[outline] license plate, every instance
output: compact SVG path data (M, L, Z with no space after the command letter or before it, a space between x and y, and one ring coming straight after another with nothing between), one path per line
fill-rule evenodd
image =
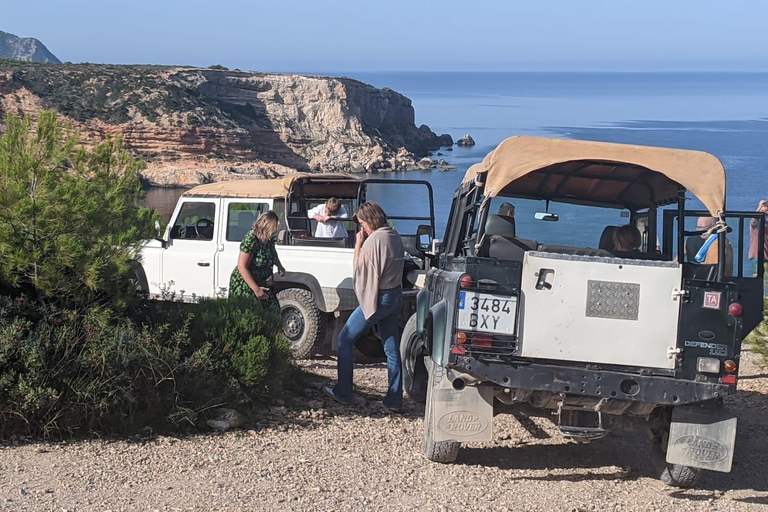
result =
M470 291L461 291L459 295L458 320L458 329L468 331L484 332L510 335L514 335L517 303L517 298Z

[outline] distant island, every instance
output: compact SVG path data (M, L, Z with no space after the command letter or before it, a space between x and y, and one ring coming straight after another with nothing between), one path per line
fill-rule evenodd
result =
M44 44L35 38L23 38L6 32L0 31L0 58L32 62L61 64L60 60L48 50Z
M417 167L419 158L436 149L453 143L450 135L437 136L425 125L416 128L411 100L390 89L378 89L355 79L232 71L217 65L210 68L76 64L45 64L0 60L0 119L8 113L33 114L42 109L55 109L80 132L84 143L100 140L107 134L121 134L128 148L147 163L142 178L153 186L182 186L222 180L279 176L296 171L319 172L345 171L356 172L403 170Z

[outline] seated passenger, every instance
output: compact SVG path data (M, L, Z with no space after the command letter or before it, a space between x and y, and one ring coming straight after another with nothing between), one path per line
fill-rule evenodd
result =
M613 236L615 248L614 255L632 257L632 253L639 253L639 248L642 242L640 233L636 227L632 225L625 225L615 229Z
M342 221L337 219L348 219L348 214L345 208L337 198L329 198L326 202L311 209L307 214L309 218L317 221L317 225L315 233L315 237L322 238L346 238L348 234Z

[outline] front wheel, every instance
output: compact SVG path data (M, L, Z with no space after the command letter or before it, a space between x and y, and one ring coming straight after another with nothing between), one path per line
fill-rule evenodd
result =
M284 336L289 340L292 354L295 359L305 359L310 357L318 351L325 338L326 322L322 312L318 308L312 294L307 290L296 288L291 288L278 292L277 298L280 305Z
M425 403L427 398L428 372L425 365L424 342L419 336L417 330L417 314L413 314L409 319L403 330L400 343L400 353L402 365L402 377L404 389L410 398L415 401L421 403Z
M675 487L687 488L695 486L699 479L702 471L701 469L679 464L671 464L666 461L666 449L668 441L668 433L664 431L661 435L657 436L652 439L652 461L660 480L667 485Z

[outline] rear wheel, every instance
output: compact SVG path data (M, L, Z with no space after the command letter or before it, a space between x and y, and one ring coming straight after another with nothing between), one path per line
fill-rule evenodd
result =
M291 288L278 292L277 297L280 305L284 336L290 341L292 355L296 359L305 359L315 354L319 349L325 339L326 322L322 312L318 308L312 295L307 289Z
M666 461L666 451L668 440L668 433L666 431L652 439L652 461L660 480L665 484L670 486L686 488L695 486L699 479L702 471L701 469L677 464L671 464Z
M428 396L426 401L422 449L422 453L425 458L433 462L442 463L453 463L457 459L460 448L460 442L456 441L442 441L438 442L434 440L433 415L432 398ZM434 363L430 361L430 367L434 367ZM433 374L431 371L429 377L431 380Z
M373 329L372 329L362 336L356 341L355 346L360 353L369 358L379 360L385 358L385 354L382 342Z
M419 336L417 332L417 315L413 314L409 319L403 330L400 343L400 353L402 365L402 377L404 389L410 398L415 401L421 403L425 403L427 398L428 372L424 362L425 357L423 340Z

